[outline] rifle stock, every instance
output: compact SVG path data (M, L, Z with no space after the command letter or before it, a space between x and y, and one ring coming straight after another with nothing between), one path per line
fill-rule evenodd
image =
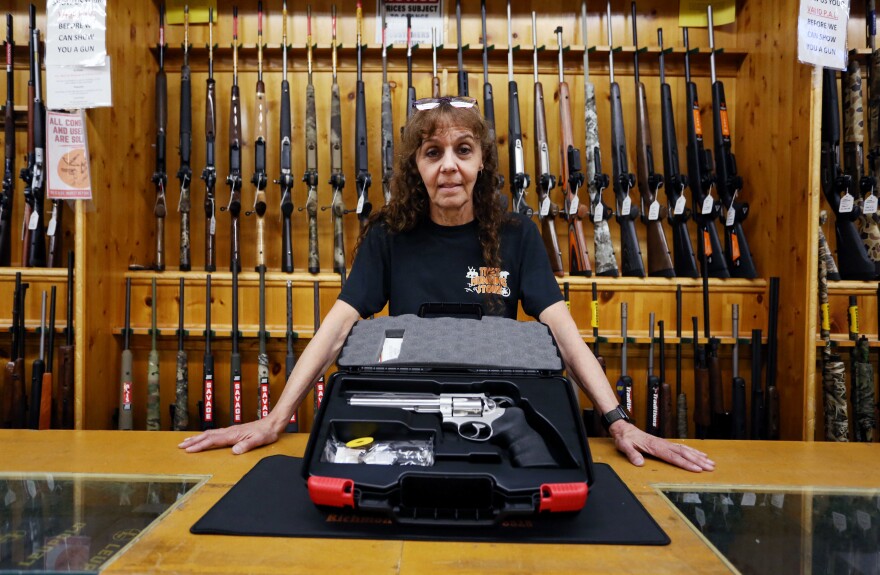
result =
M242 185L241 158L242 149L241 134L241 109L240 90L238 84L238 9L234 5L233 10L233 83L230 93L229 148L229 172L226 181L230 188L230 198L227 206L221 207L221 211L228 211L231 217L230 224L230 271L237 272L241 270L240 243L241 189Z
M343 282L346 273L344 239L344 223L343 218L347 211L343 201L343 189L345 185L345 177L343 172L342 151L342 127L340 89L337 82L336 67L337 61L336 38L336 10L334 4L331 10L332 16L332 69L330 137L331 175L329 182L333 190L332 202L330 207L332 215L334 234L333 257L333 266L334 272L340 275Z
M305 148L306 152L306 168L302 180L308 186L308 194L305 208L308 216L308 272L316 275L320 270L320 264L318 244L318 229L317 225L318 205L317 187L318 183L317 158L317 129L315 91L312 79L312 45L311 22L311 6L307 5L307 52L308 82L306 88Z
M165 47L164 32L164 25L165 7L163 2L159 9L159 67L155 79L155 99L156 145L155 170L150 178L156 187L156 201L154 205L154 215L156 219L156 256L154 270L161 271L165 270L165 240L164 225L167 212L166 197L166 186L167 182L166 161L167 101L167 80L164 68L164 51Z
M12 213L15 190L15 156L16 152L15 143L14 84L14 66L13 57L14 51L13 28L13 19L11 14L7 14L6 57L6 69L7 95L5 107L4 128L4 168L2 184L2 195L0 195L0 267L10 266L11 260L11 241Z
M180 166L177 176L180 182L180 195L178 209L180 216L180 271L187 271L191 269L190 248L190 214L191 210L190 187L192 176L192 172L190 164L192 141L192 114L191 91L191 76L189 64L189 42L188 38L189 18L188 6L184 5L184 52L180 83L180 112L179 143Z

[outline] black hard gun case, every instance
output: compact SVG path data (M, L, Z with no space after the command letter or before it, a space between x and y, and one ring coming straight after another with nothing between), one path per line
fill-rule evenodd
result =
M545 324L492 317L477 319L406 315L359 321L353 328L337 361L338 371L330 378L305 451L303 471L312 501L319 506L351 508L388 515L398 522L470 525L489 524L544 512L577 512L584 506L593 476L590 452L572 385L561 375L563 365L553 338ZM325 455L327 445L368 444L372 440L377 445L412 441L431 446L434 458L430 465L338 463ZM488 419L504 414L489 423L493 436L487 440L488 426L467 413L474 404L484 406ZM447 421L436 411L421 412L419 400L427 398L432 406L443 405ZM400 350L389 360L386 339L396 339ZM410 409L398 407L399 401L409 405ZM460 432L455 426L464 422Z

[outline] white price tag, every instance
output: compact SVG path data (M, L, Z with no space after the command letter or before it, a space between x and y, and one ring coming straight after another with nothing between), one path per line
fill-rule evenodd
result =
M779 509L783 508L784 499L785 495L781 493L771 495L771 504Z
M363 210L364 204L364 199L365 197L362 193L359 197L357 205L356 212L357 214L361 214Z
M734 501L728 496L726 495L721 497L721 504L724 506L731 506L735 505Z
M549 214L551 202L548 194L541 203L539 214L541 217L545 217Z
M698 506L695 510L695 516L698 523L701 529L705 526L706 522L706 518L704 510Z
M27 491L31 499L35 498L37 494L37 490L35 482L32 480L26 480L25 483Z
M216 218L212 215L210 222L210 234L215 236L216 232Z
M756 505L756 494L751 492L747 493L743 493L741 501L741 507L750 507Z
M28 227L29 230L36 230L38 226L39 222L39 216L38 212L34 211L29 218Z
M871 528L871 519L870 515L866 512L862 510L856 510L856 517L857 523L862 529L866 531Z
M46 234L51 237L55 235L56 230L57 226L57 222L56 218L53 217L49 222L47 228Z
M835 528L840 532L846 531L847 527L847 523L846 516L838 512L832 512L832 522Z
M863 213L867 215L873 214L877 212L878 204L878 199L873 193L865 198L863 206Z
M685 493L682 499L683 503L696 504L700 504L701 502L699 495L695 493Z
M649 221L655 221L659 218L659 214L660 206L659 202L655 199L650 206L648 216Z
M596 205L593 216L593 221L596 223L601 223L604 218L604 207L601 202Z
M4 503L7 507L11 505L15 502L17 498L14 492L10 489L8 489L5 495L4 499Z
M576 215L578 210L579 204L579 199L577 195L574 195L570 203L569 208L569 214L572 215Z
M702 204L701 213L704 215L711 214L714 206L714 201L711 196L707 195Z
M680 195L678 199L676 200L674 208L674 215L679 215L683 214L686 207L686 200L684 195Z
M841 199L839 209L840 213L848 213L852 212L853 208L853 196L847 192Z
M629 216L631 209L631 199L627 196L622 203L621 211L621 216Z
M731 204L731 208L727 210L726 221L726 226L731 227L735 224L735 211L733 208L733 204Z
M54 492L55 488L55 484L53 475L48 475L47 478L47 485L49 489L50 492Z

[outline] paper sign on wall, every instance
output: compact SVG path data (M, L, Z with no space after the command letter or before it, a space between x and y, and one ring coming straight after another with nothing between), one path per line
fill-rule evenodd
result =
M106 0L47 0L46 55L46 66L103 66L107 55L106 46Z
M842 70L847 68L847 28L849 13L849 0L801 0L798 21L798 60L806 64Z
M436 41L438 45L444 44L443 0L384 0L387 25L385 45L398 44L406 45L407 15L411 15L412 33L412 43L426 45L430 48L432 37L432 29L436 30ZM382 39L381 0L377 0L376 7L376 28L375 42L381 45Z
M47 110L46 116L47 168L47 198L52 199L92 199L85 115L83 111L72 113L64 113Z
M55 66L47 67L46 76L47 80L46 95L48 107L55 109L75 109L101 107L110 107L112 103L111 61L109 55L106 59L106 65L93 67L79 66Z

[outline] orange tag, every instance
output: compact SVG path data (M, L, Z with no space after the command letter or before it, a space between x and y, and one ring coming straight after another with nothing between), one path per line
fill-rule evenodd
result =
M740 252L738 244L738 239L736 234L731 234L731 244L732 260L735 262L740 259Z
M704 230L703 234L704 244L704 252L707 258L711 257L713 254L710 239L708 232Z
M696 136L700 139L702 139L702 130L701 117L700 110L698 102L695 101L692 113L693 113L694 123Z
M728 116L725 102L720 105L720 113L721 125L722 133L724 137L729 138L730 134Z

